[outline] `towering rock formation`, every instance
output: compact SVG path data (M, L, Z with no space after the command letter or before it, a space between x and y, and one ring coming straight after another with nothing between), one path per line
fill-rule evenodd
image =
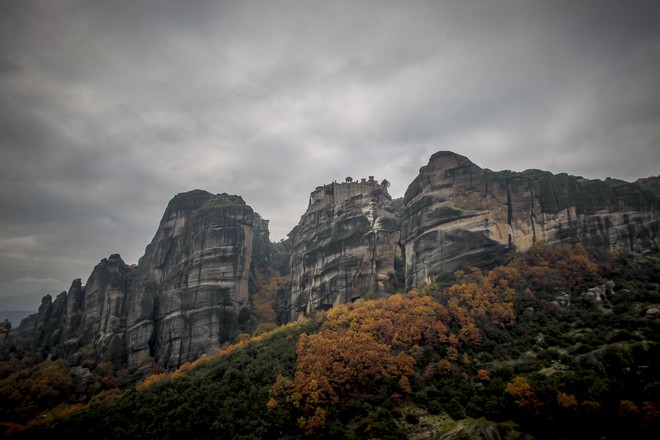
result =
M459 154L443 151L434 154L410 185L403 200L392 200L385 186L371 178L319 186L311 193L308 207L282 249L289 249L290 285L279 291L276 305L280 322L294 320L304 314L353 300L368 293L392 289L392 276L400 256L405 262L405 285L411 288L465 266L485 268L504 262L513 251L525 251L536 241L581 243L633 252L658 248L660 235L658 176L629 183L613 179L593 180L535 170L519 172L484 170ZM156 234L137 265L127 266L118 254L100 261L85 284L75 279L68 292L45 296L37 313L23 320L20 326L11 330L3 347L31 353L34 360L51 356L67 358L76 366L89 357L140 373L155 363L165 368L173 368L219 346L234 336L242 321L250 316L251 287L260 273L265 273L273 247L268 238L268 224L238 196L196 190L174 196L166 209Z
M445 150L433 155L407 190L404 198L405 212L402 222L401 243L405 248L406 270L406 285L410 287L435 280L438 275L471 265L484 268L503 262L511 251L524 251L537 241L542 240L550 243L576 242L629 251L637 251L658 247L660 227L658 220L659 196L641 186L612 179L603 181L533 170L518 173L507 171L495 172L478 167L465 157Z
M200 355L230 339L237 329L240 311L248 306L248 284L255 243L268 241L267 222L261 219L239 196L217 195L199 190L177 195L168 205L155 236L138 265L136 277L127 306L126 338L128 345L128 365L134 367L146 359L155 358L164 366L173 367Z
M291 289L287 306L292 320L315 309L324 308L350 301L367 293L383 291L390 275L394 270L395 258L401 254L398 246L399 236L399 220L392 205L392 200L385 186L378 183L372 177L354 183L350 177L344 183L333 183L318 187L311 194L308 208L298 224L289 235L291 242Z
M255 259L264 259L268 248L268 224L239 197L225 194L214 195L205 191L195 190L175 196L168 205L155 236L137 266L128 267L118 255L113 255L97 264L84 287L79 279L75 280L68 292L63 292L53 301L49 294L44 298L37 314L24 320L13 336L16 344L29 348L37 359L50 356L65 357L77 365L83 353L111 361L118 367L126 366L131 370L148 367L153 361L166 368L175 367L217 347L233 337L238 327L239 315L249 308L249 280Z
M24 319L11 336L17 346L30 351L34 359L42 359L52 356L69 359L75 365L81 360L81 348L88 353L95 353L98 357L113 361L118 368L126 362L124 335L126 321L124 301L136 268L127 266L119 255L115 254L97 264L83 287L81 279L75 279L67 292L62 292L53 300L51 295L45 295L36 314Z

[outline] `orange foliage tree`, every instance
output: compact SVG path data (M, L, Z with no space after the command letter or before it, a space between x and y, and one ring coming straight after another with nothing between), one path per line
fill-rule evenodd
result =
M523 377L518 376L513 378L511 382L508 383L505 389L505 392L510 395L518 408L528 411L536 411L542 404L533 389L530 383Z
M557 394L557 403L558 407L564 409L572 411L576 411L578 407L578 403L577 399L574 395L566 393L560 391Z
M545 242L536 242L527 252L514 258L509 267L515 268L523 277L526 284L536 291L553 291L559 288L575 287L589 280L599 280L598 271L598 266L591 258L585 247L581 244L551 245Z
M436 353L443 353L448 358L435 363L431 369L443 374L452 374L452 360L463 360L463 364L469 364L469 358L458 355L462 345L480 343L480 335L472 320L458 304L450 305L450 310L429 296L414 290L405 295L399 294L383 299L356 302L331 309L327 313L318 333L313 335L301 335L297 347L297 367L293 380L280 378L271 390L271 398L267 407L272 409L277 407L281 401L292 405L301 411L299 425L308 435L312 435L325 425L325 420L331 410L343 399L359 397L369 389L372 394L375 384L382 398L389 398L395 402L412 391L410 380L415 374L415 366L427 347L435 348Z
M520 275L515 268L500 266L484 276L478 268L470 268L468 275L460 271L456 273L458 281L446 291L449 296L448 305L453 316L463 328L462 339L470 339L470 343L480 342L480 337L475 330L475 320L482 321L487 321L502 327L512 327L516 322L513 302L516 296L515 287L520 284Z

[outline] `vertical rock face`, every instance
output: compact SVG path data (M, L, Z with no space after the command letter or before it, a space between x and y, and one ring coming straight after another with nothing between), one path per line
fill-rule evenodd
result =
M115 254L97 264L83 287L81 279L75 279L67 292L62 292L53 300L51 295L45 295L36 314L24 319L12 337L17 345L29 350L35 359L41 359L51 356L66 358L75 363L81 360L80 348L88 347L88 353L96 352L98 357L111 360L119 367L125 360L125 350L122 345L126 321L124 303L135 269L126 265L119 255Z
M248 305L248 284L254 257L263 259L268 247L268 224L239 197L225 194L214 195L204 191L197 190L177 195L170 201L154 238L137 266L127 266L119 255L113 255L97 264L84 287L79 279L75 280L68 292L62 292L54 301L49 294L44 298L37 314L25 319L13 336L16 344L29 348L37 359L51 356L64 357L76 364L81 360L80 348L100 359L110 360L117 366L136 370L154 361L163 367L171 368L218 347L233 336L237 328L240 311Z
M95 267L84 288L85 305L80 334L81 345L91 345L97 353L110 359L118 367L126 362L125 332L126 328L126 299L130 292L130 288L135 274L135 266L128 266L117 253L102 261Z
M285 242L289 253L290 285L277 292L276 307L279 322L294 320L304 314L353 300L369 292L382 292L390 288L398 256L405 260L405 283L409 289L465 266L485 268L505 262L512 251L524 251L536 242L580 242L600 247L636 252L658 247L660 234L658 176L629 183L612 179L594 180L536 170L495 172L481 168L459 154L441 151L433 155L410 185L403 200L392 200L385 186L371 178L319 186L311 193L308 208ZM242 319L250 315L250 286L257 286L260 273L267 273L271 248L267 223L238 196L196 190L176 195L166 209L156 233L137 265L129 266L116 254L100 261L84 285L77 278L66 293L45 296L37 313L27 318L9 333L7 346L31 353L35 361L52 356L68 358L75 366L89 356L98 361L111 361L118 369L127 367L133 372L150 367L154 361L163 368L173 368L221 345L235 335Z
M291 276L291 290L287 306L292 320L315 309L324 308L350 301L369 292L383 291L394 266L395 258L401 254L398 246L399 236L399 221L386 187L370 178L355 183L349 177L345 183L333 183L318 187L311 194L308 208L298 224L289 235L291 242L290 272Z
M194 191L176 196L167 207L156 235L138 264L136 280L127 304L127 337L129 366L136 367L144 358L156 358L164 367L174 367L219 346L230 338L237 329L239 312L248 305L248 284L255 241L268 241L267 222L261 219L239 196L215 195L202 191Z
M542 240L552 243L579 241L588 244L629 251L638 251L658 246L658 210L660 203L657 195L641 186L611 179L605 181L584 179L564 174L555 175L534 169L519 173L507 171L495 172L480 168L464 157L451 152L442 151L433 155L409 187L404 198L405 209L401 229L401 243L405 249L406 267L406 284L410 287L434 280L439 275L466 266L488 267L503 262L511 250L524 251L537 241Z

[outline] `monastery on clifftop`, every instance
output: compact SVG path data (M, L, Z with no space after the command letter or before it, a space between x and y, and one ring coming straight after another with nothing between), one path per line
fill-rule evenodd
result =
M378 188L387 190L387 185L377 182L372 175L368 179L363 178L359 181L353 181L353 177L346 177L345 182L338 183L334 182L325 185L319 186L310 194L309 205L308 209L319 209L325 207L330 206L357 195L367 194Z

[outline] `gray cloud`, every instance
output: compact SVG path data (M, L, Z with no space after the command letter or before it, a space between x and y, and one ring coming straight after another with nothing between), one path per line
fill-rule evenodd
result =
M113 1L6 1L0 21L0 222L0 297L66 290L73 278L86 278L100 258L119 252L129 264L137 262L154 233L166 204L175 194L196 188L238 194L270 223L272 239L284 239L305 210L309 193L318 185L349 176L391 180L391 195L400 196L433 152L449 148L492 170L538 168L596 178L615 177L629 180L659 174L660 142L660 32L657 26L660 10L657 2L580 1L332 1Z

